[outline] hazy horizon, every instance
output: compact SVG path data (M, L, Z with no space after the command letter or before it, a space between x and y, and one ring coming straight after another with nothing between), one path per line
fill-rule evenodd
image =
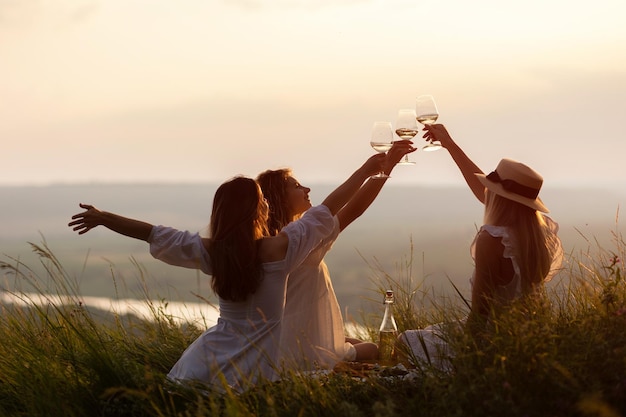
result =
M196 271L168 266L152 258L145 242L123 237L102 227L78 237L67 225L72 215L79 211L78 202L92 203L101 209L158 224L163 224L198 232L207 225L215 183L199 184L166 184L136 185L120 184L1 187L0 215L2 220L0 236L0 253L5 262L16 258L39 271L39 262L27 242L41 244L44 238L83 296L116 297L143 296L145 284L153 297L177 301L200 301L194 294L213 300L207 277ZM367 212L343 232L326 258L340 304L351 316L374 305L366 300L375 296L374 272L369 264L379 262L385 271L394 275L405 269L404 265L412 253L414 282L424 282L423 289L444 293L451 290L450 280L468 295L472 265L468 247L482 219L482 206L464 186L435 187L399 186L388 184ZM596 241L611 248L611 233L619 227L618 209L626 200L626 189L577 189L545 187L541 195L560 227L560 234L567 253L576 253L594 247ZM312 188L310 200L317 204L333 187L327 185L305 184ZM3 285L8 288L28 288L3 271ZM146 270L141 272L134 263Z

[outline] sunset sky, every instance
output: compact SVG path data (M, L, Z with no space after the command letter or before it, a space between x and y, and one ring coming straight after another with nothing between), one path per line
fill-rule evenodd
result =
M394 121L399 108L413 108L416 95L433 94L439 107L440 118L461 146L487 172L503 157L518 159L538 170L551 184L582 185L625 184L626 36L626 1L532 0L509 2L490 0L79 0L0 0L0 185L102 182L221 182L236 174L255 176L260 170L289 166L303 183L340 182L373 152L368 142L374 120ZM463 181L445 150L427 154L420 150L410 156L417 165L396 167L392 180L398 183L459 184Z

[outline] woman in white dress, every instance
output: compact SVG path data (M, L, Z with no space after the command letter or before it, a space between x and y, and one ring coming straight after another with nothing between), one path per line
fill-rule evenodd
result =
M561 242L557 235L558 225L544 213L549 212L538 195L544 179L528 166L508 158L502 159L494 171L486 175L478 168L452 139L444 126L440 124L425 126L425 138L439 141L449 152L475 196L485 205L484 224L478 232L471 246L471 253L475 266L472 279L471 308L467 323L470 331L477 332L482 330L491 313L510 304L514 299L539 294L543 283L551 279L561 265L563 255ZM398 340L409 348L408 355L412 362L426 362L445 369L449 366L447 358L453 354L445 341L445 332L441 324L422 329L404 331Z
M306 260L291 273L288 279L286 301L280 345L286 364L292 368L308 370L323 368L330 369L340 360L352 361L375 360L378 355L377 344L346 337L343 319L324 258L341 232L367 209L377 196L385 183L386 179L373 178L368 180L335 216L333 230L309 255ZM311 206L309 196L310 188L303 186L293 177L290 169L267 170L258 176L257 180L270 206L268 225L270 234L275 235L286 226L301 217ZM388 175L405 154L415 151L410 140L397 141L388 153L384 170Z
M219 297L220 316L216 325L206 331L188 347L168 374L169 379L181 382L198 382L222 391L227 387L239 391L261 380L273 380L278 376L279 344L287 277L333 229L335 215L370 176L380 171L386 159L384 155L378 154L371 157L318 206L312 208L298 221L287 226L277 236L269 236L267 232L268 206L256 181L243 177L237 177L221 185L215 193L210 223L210 237L204 239L198 234L150 224L99 210L90 205L80 204L84 211L73 216L69 226L80 234L102 225L118 233L149 242L152 256L167 263L184 267L200 269L211 277L212 288Z

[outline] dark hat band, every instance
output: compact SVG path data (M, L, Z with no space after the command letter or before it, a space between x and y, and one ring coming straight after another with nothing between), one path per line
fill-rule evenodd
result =
M497 183L501 184L503 188L507 191L517 194L524 197L532 199L536 199L540 190L530 187L526 186L515 181L510 179L502 179L496 171L492 171L486 178L491 181Z

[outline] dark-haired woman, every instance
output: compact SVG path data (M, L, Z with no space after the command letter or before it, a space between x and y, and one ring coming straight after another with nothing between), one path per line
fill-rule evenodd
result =
M338 361L362 361L375 360L379 357L377 344L346 337L343 317L324 258L342 231L362 214L373 203L387 179L372 178L367 181L337 213L332 231L289 276L281 339L281 351L288 366L299 369L333 368ZM257 180L270 206L268 225L270 235L278 234L285 226L298 219L312 206L309 197L310 188L302 185L292 174L290 169L266 170L258 176ZM388 152L384 170L388 175L404 155L414 151L411 141L396 141Z
M220 316L216 325L206 331L188 347L168 374L169 379L182 382L197 382L223 390L227 387L240 390L263 379L274 380L278 372L279 343L287 277L333 229L335 215L370 176L380 171L385 161L385 155L378 154L371 157L319 205L310 209L300 220L289 225L275 236L269 236L267 229L268 205L256 181L243 177L237 177L221 185L215 193L210 222L210 237L202 238L199 234L151 224L99 210L90 205L80 204L84 211L73 216L69 226L82 235L100 224L120 234L146 241L150 244L150 252L156 258L172 265L200 269L211 277L211 285L219 298Z

